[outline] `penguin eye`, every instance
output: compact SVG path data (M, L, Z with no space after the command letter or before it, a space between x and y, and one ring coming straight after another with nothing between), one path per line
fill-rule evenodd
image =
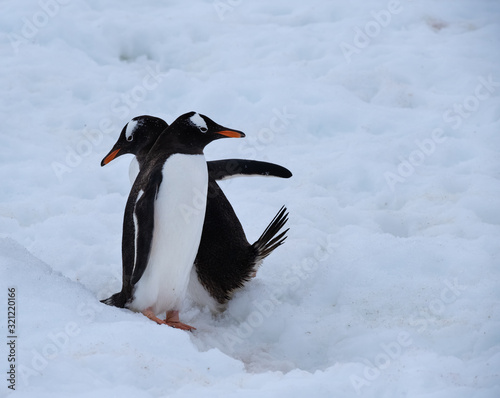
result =
M126 136L126 140L129 142L133 141L133 135L131 135L127 137Z
M206 133L208 130L208 128L206 127L200 126L199 128L201 132Z

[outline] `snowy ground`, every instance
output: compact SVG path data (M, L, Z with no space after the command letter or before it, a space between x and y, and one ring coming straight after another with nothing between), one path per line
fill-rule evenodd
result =
M7 322L8 288L15 288L16 317L15 344L16 397L305 397L500 397L500 208L499 162L500 96L500 4L496 1L251 1L171 1L167 2L27 0L3 2L0 18L1 151L0 256L3 301L0 397L8 393L9 345ZM98 300L119 289L121 274L120 244L123 209L129 188L127 156L101 169L100 164L126 122L136 115L149 114L171 120L193 109L222 124L246 132L246 139L217 141L206 149L207 159L238 157L273 161L292 169L292 179L242 178L221 183L252 242L256 239L283 203L290 209L289 237L285 245L266 260L256 279L235 297L225 314L217 318L188 303L182 319L198 328L193 334L156 325L141 315L101 305Z

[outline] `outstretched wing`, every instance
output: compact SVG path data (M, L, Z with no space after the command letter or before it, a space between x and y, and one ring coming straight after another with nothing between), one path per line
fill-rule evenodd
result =
M266 162L242 159L223 159L225 160L211 161L207 162L209 176L215 180L223 180L223 179L240 175L251 175L272 176L284 178L288 178L292 176L292 173L286 168L276 164Z

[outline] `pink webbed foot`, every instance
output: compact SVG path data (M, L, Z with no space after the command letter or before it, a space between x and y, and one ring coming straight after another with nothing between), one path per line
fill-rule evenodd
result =
M179 311L172 311L167 311L166 318L164 322L164 323L171 327L189 331L196 330L196 328L186 324L180 322L179 317Z
M141 313L151 320L159 324L165 324L167 323L163 320L157 317L151 308L149 308L145 310Z

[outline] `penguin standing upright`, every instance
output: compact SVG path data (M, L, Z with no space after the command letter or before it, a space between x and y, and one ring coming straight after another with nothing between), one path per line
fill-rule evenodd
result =
M168 128L168 123L157 117L145 115L135 117L124 126L117 141L111 150L101 161L101 166L105 166L116 158L125 154L131 154L135 155L130 164L129 169L129 175L131 184L133 184L139 172L140 168L144 166L148 154L156 141L163 131ZM207 161L209 177L214 180L222 180L237 176L253 176L258 175L285 178L289 178L293 175L288 169L282 166L272 163L260 161L243 159L224 159L215 161Z
M272 163L241 159L227 159L208 162L209 185L205 220L200 244L188 286L188 296L199 305L208 306L214 313L223 309L235 290L241 287L254 276L262 260L284 241L286 231L278 233L288 219L284 207L271 222L259 239L253 244L249 243L234 210L216 181L238 175L258 175L288 178L293 175L288 169ZM147 155L162 132L169 125L161 119L152 116L145 115L134 118L124 126L116 143L100 164L104 166L117 157L129 153L134 154L130 169L131 183L135 180L135 171L146 167Z
M145 115L133 119L125 125L121 132L118 140L111 150L101 162L101 167L107 164L117 157L132 152L135 156L132 160L129 167L129 178L132 185L140 171L140 164L145 164L146 157L156 141L163 131L169 127L165 121L156 117Z
M130 309L141 312L149 318L159 323L187 330L195 329L179 321L179 311L188 286L189 278L198 249L205 217L208 177L207 165L203 153L204 147L213 140L226 137L245 137L244 133L221 126L205 116L191 111L177 118L156 141L147 156L145 163L146 167L141 169L134 183L126 204L123 227L122 250L123 274L121 291L102 301L107 304ZM159 319L157 315L166 312L165 320ZM190 207L192 211L185 213L185 206Z

